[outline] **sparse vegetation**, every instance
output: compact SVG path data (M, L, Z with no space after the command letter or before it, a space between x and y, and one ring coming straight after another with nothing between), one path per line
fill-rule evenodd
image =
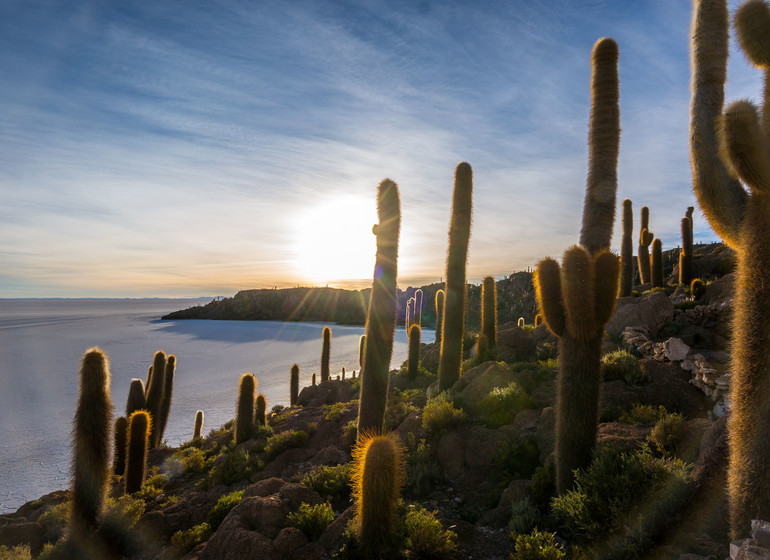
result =
M287 517L287 522L292 526L300 529L310 541L314 541L318 539L335 518L331 505L328 503L317 504L312 506L306 503L301 503L297 511L289 513Z

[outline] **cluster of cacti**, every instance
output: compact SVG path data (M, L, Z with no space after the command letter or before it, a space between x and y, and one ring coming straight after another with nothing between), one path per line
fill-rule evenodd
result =
M202 437L202 432L204 421L204 414L202 410L197 410L195 418L194 428L193 441Z
M171 405L174 373L175 373L176 357L172 355L166 356L163 351L157 351L153 360L153 364L148 372L148 385L145 389L146 400L144 408L149 412L152 420L151 425L150 448L157 448L162 441Z
M321 382L328 381L330 376L330 368L329 364L330 358L330 349L332 332L329 326L323 328L322 335L323 341L322 345L321 366L320 372L321 374Z
M696 0L691 36L692 96L690 121L691 155L694 189L701 208L715 232L736 251L738 258L732 332L731 389L732 412L728 422L729 444L728 488L732 534L736 538L748 536L751 519L770 519L770 447L766 442L770 430L770 347L766 342L770 337L770 280L770 207L770 65L770 10L762 0L751 0L738 7L734 22L740 44L748 59L765 74L764 99L761 115L750 101L733 102L722 115L728 46L728 9L726 0Z
M145 480L147 454L151 432L152 419L149 413L143 410L136 410L128 420L126 462L124 481L124 488L126 495L140 490Z
M394 435L372 435L364 433L352 453L353 461L351 481L355 503L355 528L357 540L363 549L372 554L381 553L389 548L392 542L397 521L397 506L404 477L404 468L401 448Z
M679 283L688 286L692 280L693 274L693 245L691 220L687 217L683 217L681 221L682 243L682 248L679 255Z
M443 328L444 299L444 290L438 289L435 295L435 312L436 316L435 337L435 342L440 348L442 339L441 335Z
M481 317L481 334L485 337L487 345L487 351L490 355L490 360L494 353L496 345L497 317L497 290L495 281L493 277L489 276L483 278L481 300L482 298Z
M253 438L255 431L254 419L255 409L255 394L257 386L257 381L252 373L245 373L240 377L239 390L235 420L235 439L236 445L240 444Z
M298 365L294 364L291 368L290 373L290 406L294 406L297 405L299 390L299 378L300 370Z
M443 391L450 388L459 378L462 358L465 315L466 283L466 268L468 247L470 236L472 208L472 169L468 163L463 162L456 167L446 269L446 277L440 353L438 372L439 389Z
M408 352L408 357L407 376L413 378L417 375L419 366L420 345L421 335L421 329L419 325L415 324L411 326L409 331Z
M662 243L660 239L655 238L652 244L651 267L651 283L653 288L662 288L664 284L662 257Z
M622 224L623 233L622 233L620 265L619 297L630 297L633 287L633 218L632 201L627 198L623 201ZM641 253L639 253L639 261L641 266ZM641 247L641 235L640 237L640 249Z
M397 305L397 264L401 214L399 193L397 184L386 178L378 186L377 199L378 223L373 228L377 246L373 281L365 330L364 358L360 376L360 396L358 418L358 435L373 430L377 431L382 429L387 401L389 378L389 371L395 328Z
M645 205L641 210L641 222L639 242L637 250L638 252L637 257L640 275L640 280L642 284L651 283L650 257L648 248L654 239L653 233L649 231L649 209Z
M540 261L535 276L536 295L540 310L549 329L559 337L559 370L557 382L556 425L556 474L557 490L561 493L572 486L573 470L589 465L595 444L598 419L601 343L605 324L614 309L618 282L618 258L608 251L614 222L619 136L618 77L617 70L618 48L613 39L603 38L595 44L592 55L591 113L589 139L589 168L580 241L581 247L576 246L566 251L561 267L551 258Z
M108 359L99 348L90 348L83 356L80 369L80 391L74 421L73 482L69 529L70 541L77 547L86 549L94 532L98 529L105 499L106 487L109 475L110 433L112 425L112 404L110 394L110 375Z

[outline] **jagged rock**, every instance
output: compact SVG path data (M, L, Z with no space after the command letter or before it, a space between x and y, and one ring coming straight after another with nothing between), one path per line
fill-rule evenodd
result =
M352 397L351 384L347 381L330 380L316 385L311 385L303 388L300 393L297 401L300 406L311 407L320 406L326 404L333 404L339 402L349 402Z
M290 558L295 551L308 543L308 539L301 530L295 527L286 527L279 532L273 543L277 555L276 558Z
M302 503L306 503L310 505L316 505L320 504L324 501L318 493L301 484L293 483L287 483L278 491L278 496L281 500L289 509L293 511L299 508Z
M684 286L678 285L675 290L673 294L669 297L672 304L676 304L681 303L687 300L688 298L685 292Z
M638 298L626 297L618 299L616 310L605 328L607 332L613 339L618 339L626 326L632 325L642 327L648 331L653 338L657 335L658 331L672 320L674 313L674 308L672 303L663 291L657 291Z
M770 560L770 549L762 546L753 538L747 538L742 543L734 559L735 560Z
M277 494L286 483L284 480L276 477L271 477L257 482L247 487L244 491L243 498L245 498L257 496L264 497Z
M762 520L751 520L751 536L761 547L770 548L770 522Z
M511 362L518 361L524 361L533 358L536 346L531 332L516 325L509 323L498 329L496 349L498 359Z
M355 506L350 506L335 519L327 528L321 536L319 540L320 544L327 549L332 549L336 548L342 539L350 521L355 516Z
M310 460L313 465L336 465L348 462L350 459L350 455L334 446L330 445L322 449Z
M642 357L652 357L654 344L650 339L650 335L649 330L644 327L636 326L626 326L620 334L621 345L626 349L636 353Z
M493 361L488 361L470 370L463 375L459 379L452 388L455 393L460 395L464 403L472 408L493 389L507 387L514 379L514 375L509 368Z
M667 359L671 361L680 361L685 359L691 348L680 339L672 336L671 338L664 342L664 352Z

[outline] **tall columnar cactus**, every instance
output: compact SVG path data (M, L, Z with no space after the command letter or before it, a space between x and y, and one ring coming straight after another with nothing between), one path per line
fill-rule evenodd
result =
M323 328L322 334L323 338L321 362L321 382L329 381L330 371L329 365L330 357L330 349L332 332L329 326Z
M159 438L160 432L159 420L161 413L165 380L166 356L163 351L157 351L154 357L152 374L147 399L147 409L151 416L151 425L150 448L157 448L160 442Z
M472 169L468 163L462 162L456 168L451 220L449 232L449 242L447 259L443 326L438 373L439 389L443 391L449 388L459 379L463 348L463 336L465 312L466 284L466 268L468 247L470 236L472 208Z
M124 489L126 494L130 494L140 490L145 480L147 454L151 429L151 417L146 411L140 410L134 412L129 419L127 437L128 443L126 453L126 467L124 481Z
M153 367L151 364L148 369L147 377L144 386L144 391L145 403L149 395L150 385L151 387L152 381Z
M679 255L679 283L688 286L692 280L693 274L693 248L692 243L690 219L684 216L681 221L682 243L682 249Z
M483 279L482 287L481 332L486 339L489 352L494 352L496 344L497 316L497 299L496 284L493 277L488 276Z
M444 291L440 289L436 291L435 300L435 312L436 316L435 337L435 342L440 348L441 344L441 335L443 328L444 299Z
M198 439L202 437L202 430L204 422L204 413L201 409L196 412L194 427L194 433L193 438L194 440Z
M623 202L622 224L623 230L621 245L621 257L620 272L619 297L626 297L630 296L633 288L633 218L632 201L626 197ZM641 261L641 252L639 260Z
M73 481L72 501L70 517L70 536L75 546L87 543L91 535L98 527L105 499L106 486L110 471L109 459L110 451L110 434L112 426L112 406L110 394L110 375L108 359L101 349L95 347L86 351L82 358L80 370L80 391L74 420Z
M408 334L410 325L412 324L412 301L411 297L406 303L405 310L405 329Z
M346 379L346 371L345 367L342 367L341 373L341 377L343 381Z
M128 425L126 417L122 417L117 418L114 425L114 429L113 466L113 472L115 475L122 476L125 471L125 463Z
M424 295L422 289L416 289L414 296L415 301L414 316L414 320L415 324L421 326L422 311L423 305L423 299Z
M415 324L410 328L409 333L408 355L407 376L410 378L415 378L418 372L420 349L421 329L419 325Z
M176 357L173 355L169 355L167 361L165 370L163 398L161 402L161 407L159 421L160 423L158 439L158 445L163 440L172 402L174 374L175 376Z
M359 367L363 369L363 365L365 354L366 335L361 335L360 339L359 340Z
M692 96L690 122L690 146L694 188L700 206L711 226L737 253L736 291L733 317L731 369L732 414L728 422L729 445L728 488L731 530L734 538L748 536L751 519L770 519L770 448L767 444L767 435L770 431L770 330L770 138L770 10L762 0L750 0L742 4L735 13L735 25L741 47L751 62L765 73L762 114L748 101L733 102L722 115L728 51L728 9L726 0L696 0L691 35Z
M398 186L392 181L386 178L378 185L377 204L379 223L373 227L377 248L373 282L365 331L364 359L360 376L361 381L358 420L358 435L369 431L381 431L383 427L389 384L389 368L391 359L398 301L397 294L397 264L401 214Z
M255 421L255 426L266 426L266 410L267 406L266 401L264 394L260 393L256 396Z
M253 438L255 429L254 422L254 416L255 394L257 387L257 382L254 376L250 373L245 373L240 378L238 399L235 420L235 437L236 445L240 444Z
M601 344L604 327L614 308L618 286L618 259L608 251L612 232L617 184L616 173L619 138L618 78L617 67L618 49L613 39L603 38L595 44L592 55L592 103L589 139L589 170L583 216L581 246L566 250L561 267L551 258L540 261L535 276L537 302L548 328L559 337L559 372L557 381L556 428L556 447L557 489L561 494L572 486L572 470L589 465L595 444L598 414Z
M357 539L363 549L374 557L387 550L393 541L396 525L397 505L404 476L403 453L396 439L392 434L371 436L365 434L353 450L353 467L351 475L355 505L355 528Z
M290 406L294 406L297 405L298 396L299 392L299 378L300 370L298 365L294 364L291 368L290 373Z
M141 380L142 379L132 379L129 388L129 392L126 407L126 418L129 418L134 411L146 408L145 389Z
M640 279L642 284L651 283L650 256L648 248L653 241L654 237L653 233L649 231L649 210L645 205L641 210L641 224L638 248L637 249L637 257L640 274Z
M317 382L316 379L316 374L315 372L312 374L311 381L312 386L316 386Z
M687 209L685 216L690 220L690 237L694 242L694 225L693 221L694 207L692 206L688 206Z
M663 276L662 255L662 243L660 239L656 238L653 242L652 246L651 267L651 280L653 288L662 288L664 284Z

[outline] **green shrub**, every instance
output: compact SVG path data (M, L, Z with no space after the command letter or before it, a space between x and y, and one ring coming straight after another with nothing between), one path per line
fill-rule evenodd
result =
M350 464L342 464L334 466L320 466L305 474L301 480L302 484L313 490L326 499L341 497L349 497L350 493Z
M530 535L511 535L515 540L515 554L511 554L511 558L519 560L557 560L566 558L566 554L564 550L559 547L555 540L555 534L534 530Z
M638 385L647 381L647 376L642 367L639 359L626 350L617 350L603 356L601 362L602 377L605 381L622 379L630 385Z
M32 558L29 545L22 545L10 547L3 545L0 548L0 560L32 560Z
M536 361L556 360L558 353L558 348L556 343L552 342L544 342L541 346L537 347L535 357Z
M430 400L423 410L422 427L431 434L436 435L446 430L454 428L465 422L467 418L464 412L460 409L455 408L453 403L446 392L443 392Z
M474 408L474 415L483 423L490 427L495 428L512 423L515 417L521 410L536 408L537 404L516 382L511 382L506 388L493 388Z
M551 499L555 494L556 490L555 485L555 472L553 463L546 463L545 465L537 467L532 476L529 491L533 504L538 507L543 512L549 507Z
M510 478L528 478L533 475L539 464L539 450L536 438L532 436L522 438L509 445L505 445L498 448L494 461L495 466L506 473Z
M389 403L385 413L385 431L392 431L401 424L409 413L418 409L410 404L403 402L398 402L396 403Z
M172 544L177 552L181 555L186 554L196 546L208 540L213 532L208 523L204 522L186 531L180 530L173 534L171 538Z
M648 448L644 447L631 454L608 447L597 449L594 459L588 468L577 472L574 488L553 500L552 505L553 514L577 541L593 543L599 539L605 542L614 534L621 534L621 543L634 532L647 533L656 530L665 519L686 500L688 493L689 468L680 461L653 457Z
M349 450L355 445L357 438L357 420L351 420L345 427L342 435L340 439L340 443L344 446L343 447Z
M125 530L132 528L143 514L145 510L145 502L130 495L125 495L120 497L108 499L102 519L102 525L109 525L113 527L119 527Z
M207 514L207 521L212 531L216 531L230 511L241 502L243 494L243 490L237 491L221 496L220 497L215 505Z
M348 409L347 403L340 402L329 405L323 405L323 409L327 411L325 415L325 420L332 422L339 422Z
M674 413L664 415L658 420L648 438L648 440L655 444L660 448L670 451L674 451L685 434L685 420L681 414Z
M622 414L618 420L620 423L627 424L655 424L660 418L664 417L667 413L666 409L662 406L655 407L651 405L645 405L637 404L629 411Z
M292 448L299 448L303 447L307 444L309 437L305 431L300 430L296 431L292 430L286 430L268 438L264 449L266 461L270 461L287 449Z
M438 464L432 456L430 448L425 439L421 439L407 458L407 472L406 485L413 495L418 497L427 495L431 489L431 481L440 476L440 469Z
M280 413L280 412L286 408L284 405L276 404L278 405L274 405L271 409L271 413L274 414Z
M207 459L206 453L201 449L194 447L189 447L176 453L181 459L182 467L185 472L203 473L209 470L213 461Z
M255 469L260 470L260 466L253 456L246 451L242 449L240 450L228 450L224 452L215 459L214 464L207 478L202 480L199 484L201 489L209 488L214 484L220 484L231 485L242 480L246 480L250 478Z
M511 518L508 524L508 531L514 534L519 535L528 534L531 530L535 528L540 518L540 513L537 507L533 505L529 498L525 497L523 500L511 503Z
M301 530L309 540L313 541L317 540L334 520L335 516L330 503L325 503L312 506L306 503L302 503L297 511L288 514L287 520L290 525Z
M419 506L415 506L408 511L404 519L404 528L407 540L406 549L417 558L440 558L454 551L457 547L457 536L453 531L444 529L442 525L435 517L435 512L430 512Z
M43 539L48 542L55 542L63 535L68 522L71 506L70 501L65 501L53 507L41 515L38 519L38 523L43 529Z

